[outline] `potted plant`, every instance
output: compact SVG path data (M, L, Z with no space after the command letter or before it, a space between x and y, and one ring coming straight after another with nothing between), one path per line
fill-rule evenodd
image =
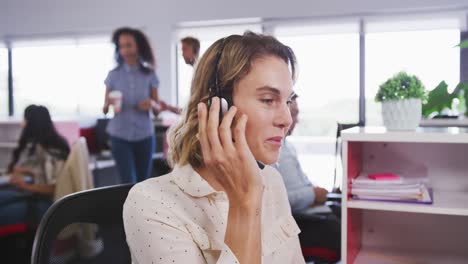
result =
M422 111L422 104L426 99L427 95L423 84L417 77L402 71L393 76L384 83L380 85L378 93L376 95L375 100L382 103L382 109L383 121L386 128L390 130L413 130L418 127L421 119Z

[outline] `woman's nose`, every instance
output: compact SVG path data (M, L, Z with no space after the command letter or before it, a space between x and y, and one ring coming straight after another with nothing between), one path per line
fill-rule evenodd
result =
M279 107L276 119L275 125L280 127L283 128L289 128L292 123L292 118L290 110L287 104L285 104L280 107Z

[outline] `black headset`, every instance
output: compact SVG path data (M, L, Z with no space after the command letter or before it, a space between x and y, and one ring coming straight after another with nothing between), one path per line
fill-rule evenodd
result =
M224 115L233 104L232 95L232 90L230 94L225 94L223 95L219 84L218 75L218 70L219 62L225 46L226 38L223 38L220 45L213 63L214 67L213 74L210 79L209 89L209 93L208 106L211 107L213 97L218 97L220 100L220 106L219 121L221 122ZM262 162L256 161L260 169L263 169L265 166Z
M218 77L218 70L219 62L225 46L226 38L223 38L213 63L214 68L213 73L210 79L209 90L209 96L208 105L211 106L213 97L218 97L220 100L220 122L225 114L232 105L232 95L226 95L222 96L221 88L220 87Z

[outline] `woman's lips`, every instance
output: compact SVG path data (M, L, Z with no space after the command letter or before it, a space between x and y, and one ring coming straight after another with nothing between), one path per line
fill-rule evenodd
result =
M280 147L282 145L283 137L279 136L275 137L272 137L267 139L267 143L272 144L272 145Z

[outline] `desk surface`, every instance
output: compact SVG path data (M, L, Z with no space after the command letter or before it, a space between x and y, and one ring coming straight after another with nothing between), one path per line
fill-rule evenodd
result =
M0 175L0 187L3 187L9 185L10 179L10 175Z
M0 174L0 188L5 187L11 186L10 185L10 181L11 175L7 174ZM30 176L25 176L25 182L30 183L34 182L33 181L32 177Z
M115 160L110 155L108 159L99 159L95 156L91 156L90 159L89 164L89 168L90 170L99 169L109 168L110 167L115 166ZM165 157L164 153L162 152L156 152L158 153L153 153L153 159L164 159Z
M115 160L111 157L108 158L110 159L97 159L96 156L91 156L90 159L89 164L89 168L91 171L97 169L102 169L111 167L115 166ZM10 175L0 173L0 188L2 187L6 187L10 185ZM163 152L153 153L153 159L164 159L164 154ZM27 181L32 181L32 179L27 179Z

